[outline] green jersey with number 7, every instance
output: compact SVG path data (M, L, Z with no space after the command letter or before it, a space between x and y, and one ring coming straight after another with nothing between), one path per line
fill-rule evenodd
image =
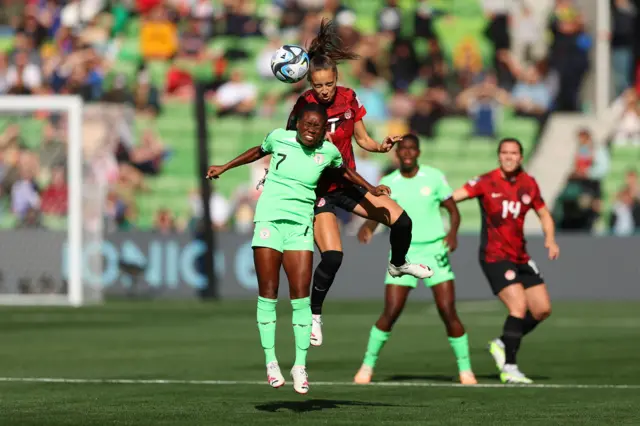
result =
M265 180L263 192L259 198L255 213L254 222L263 222L281 220L287 220L303 225L312 226L314 214L314 205L316 198L315 190L319 179L323 171L327 168L340 168L343 162L340 152L332 143L325 141L313 148L307 147L296 140L296 131L288 131L284 129L276 129L267 136L261 146L263 153L271 155L269 170Z

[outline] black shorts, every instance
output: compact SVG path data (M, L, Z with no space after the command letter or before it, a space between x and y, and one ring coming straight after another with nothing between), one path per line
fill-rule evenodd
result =
M533 287L545 282L535 263L531 259L528 263L518 264L508 261L490 262L492 263L481 261L480 265L491 287L492 291L495 295L510 285L520 283L526 289Z
M316 200L315 209L315 215L322 213L328 212L336 214L335 209L338 207L348 212L352 212L357 205L364 199L367 190L361 186L357 185L349 185L324 194Z

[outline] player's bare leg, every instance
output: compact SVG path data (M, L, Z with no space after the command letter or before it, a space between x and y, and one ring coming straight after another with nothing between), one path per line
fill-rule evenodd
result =
M428 265L414 264L410 263L406 256L408 252L412 237L412 221L404 210L397 203L387 196L377 196L367 193L362 201L355 208L352 212L359 216L367 219L371 219L390 227L391 260L388 266L389 274L393 277L400 277L404 275L410 275L420 279L424 279L433 276L433 271Z
M468 339L463 325L458 316L455 306L455 286L453 281L447 281L431 287L439 314L445 325L450 344L456 357L459 373L459 379L461 384L466 385L476 385L477 381L471 367L469 352Z
M270 248L262 247L256 247L254 250L254 261L258 280L259 294L257 310L257 322L260 335L261 343L265 353L265 357L267 373L267 378L269 385L275 388L281 387L286 382L280 370L275 352L276 309L279 281L279 274L282 261L282 253Z
M342 247L338 222L336 217L333 213L325 212L315 216L314 225L314 235L316 244L321 254L321 260L314 272L311 295L312 327L310 341L312 346L319 346L323 343L322 324L322 306L328 291L335 279L335 277L341 265L343 257Z
M354 382L358 384L366 384L370 382L372 378L375 365L381 351L389 337L392 328L404 309L411 287L388 284L385 287L385 303L383 312L374 326L372 327L365 357L362 365L354 378Z
M489 344L489 350L495 361L497 366L500 371L500 375L502 383L514 383L527 384L533 382L518 369L516 358L523 334L524 319L527 311L527 305L524 287L519 283L508 285L498 293L499 299L504 303L508 310L509 314L505 322L502 337L493 340Z
M313 263L313 252L301 250L285 251L283 257L283 266L288 279L291 303L293 311L292 318L296 348L294 365L291 371L294 389L297 393L306 394L309 390L308 376L306 370L306 357L310 342L312 319L309 296Z

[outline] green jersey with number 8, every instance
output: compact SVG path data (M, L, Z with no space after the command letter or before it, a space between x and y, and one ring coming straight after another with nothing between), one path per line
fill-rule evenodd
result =
M285 220L309 226L313 224L314 206L316 197L315 190L322 172L327 168L339 168L343 164L341 155L337 148L330 142L324 141L317 146L312 148L304 146L296 138L296 131L288 131L284 129L276 129L267 136L261 146L263 153L272 155L270 162L269 171L266 177L263 191L258 201L254 218L254 222L264 222Z
M382 178L380 184L388 186L391 190L391 198L403 208L412 219L413 224L412 233L412 242L431 242L442 238L446 235L440 211L441 202L451 197L453 192L444 175L440 170L428 166L420 165L417 174L410 178L405 178L398 170Z
M405 178L398 170L382 178L380 184L388 186L391 190L391 198L403 208L412 219L412 241L407 258L413 262L418 262L430 265L434 272L433 276L425 280L426 285L430 287L455 278L449 262L448 250L444 243L444 238L446 234L440 210L440 206L443 201L451 197L453 191L442 172L435 168L421 165L416 175L410 178ZM415 288L418 282L417 278L407 275L397 278L391 277L388 273L384 283L411 287Z

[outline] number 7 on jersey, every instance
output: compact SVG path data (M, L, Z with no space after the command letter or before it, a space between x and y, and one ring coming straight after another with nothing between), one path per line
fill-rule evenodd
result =
M278 170L280 164L285 160L287 156L286 154L279 153L275 154L280 157L282 157L276 164L276 170Z

